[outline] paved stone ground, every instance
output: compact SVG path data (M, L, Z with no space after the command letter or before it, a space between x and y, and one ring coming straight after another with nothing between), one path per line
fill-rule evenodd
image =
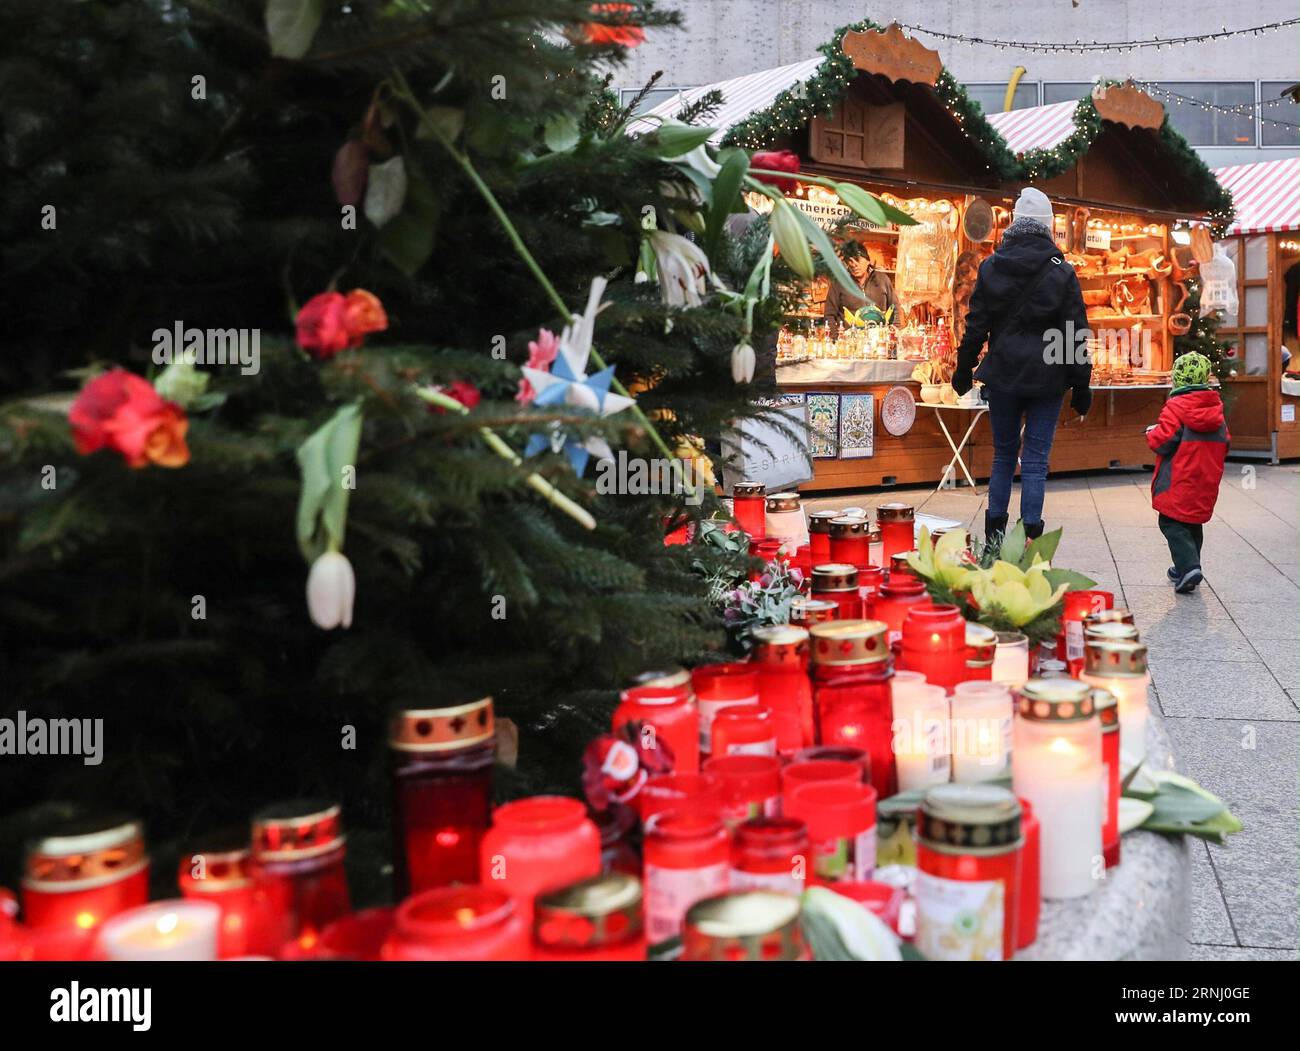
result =
M1088 574L1132 610L1150 654L1153 701L1164 715L1182 769L1225 800L1246 827L1223 847L1194 842L1190 959L1296 959L1300 951L1298 892L1300 885L1300 563L1300 466L1228 463L1214 519L1206 525L1203 561L1206 581L1193 595L1176 595L1164 576L1171 559L1149 503L1149 472L1119 471L1050 478L1044 518L1049 528L1065 527L1057 563ZM968 522L974 532L982 532L985 498L980 490L888 490L808 500L808 510L904 499L929 513ZM1010 506L1015 521L1019 495L1017 486Z

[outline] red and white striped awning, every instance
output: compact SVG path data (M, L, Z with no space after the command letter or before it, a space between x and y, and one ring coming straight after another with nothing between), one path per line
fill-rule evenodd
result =
M986 115L986 119L1002 136L1011 152L1018 155L1034 149L1050 149L1058 145L1071 135L1075 129L1074 114L1078 104L1077 99L1035 107L1030 107Z
M1225 235L1298 230L1300 226L1300 157L1215 168L1213 173L1221 184L1233 194L1235 218Z
M630 124L628 131L638 134L650 132L657 126L656 122L644 120L649 115L664 118L673 118L685 106L694 102L707 92L715 89L722 92L723 104L699 124L717 127L717 133L709 140L716 146L727 130L754 113L770 106L781 93L811 78L826 59L819 57L683 91L648 111Z

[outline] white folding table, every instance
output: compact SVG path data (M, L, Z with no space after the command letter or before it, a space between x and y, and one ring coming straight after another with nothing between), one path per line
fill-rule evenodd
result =
M982 416L988 412L988 405L982 402L974 405L951 404L918 402L918 407L934 408L939 426L954 454L943 471L940 482L935 491L942 489L954 465L959 466L966 479L972 488L977 488L977 484L971 475L961 454ZM966 412L970 414L969 423L960 441L955 441L946 424L943 414L944 409Z

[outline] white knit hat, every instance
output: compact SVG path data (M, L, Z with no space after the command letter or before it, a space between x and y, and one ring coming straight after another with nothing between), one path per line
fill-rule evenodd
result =
M1053 223L1053 213L1050 201L1041 191L1032 187L1026 187L1021 191L1014 207L1014 219L1028 218L1035 220L1045 225L1050 229Z

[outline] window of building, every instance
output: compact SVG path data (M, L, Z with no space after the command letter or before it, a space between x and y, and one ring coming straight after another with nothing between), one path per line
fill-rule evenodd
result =
M1262 81L1260 85L1260 138L1262 146L1282 146L1295 148L1300 145L1300 104L1282 96L1283 90L1294 85L1296 81Z
M1077 101L1090 93L1093 86L1091 82L1044 82L1042 92L1044 105L1073 100Z
M1256 145L1256 122L1254 118L1255 86L1252 82L1160 82L1152 94L1164 104L1172 125L1194 146L1223 146L1252 147Z
M1007 86L1006 83L978 83L964 85L967 94L980 105L985 114L1003 112ZM1021 109L1038 105L1038 82L1022 82L1016 88L1011 109Z
M645 97L638 105L635 112L639 114L645 112L674 97L686 89L677 87L671 88L655 88L646 93ZM640 89L625 89L620 89L620 104L626 107L635 99Z

